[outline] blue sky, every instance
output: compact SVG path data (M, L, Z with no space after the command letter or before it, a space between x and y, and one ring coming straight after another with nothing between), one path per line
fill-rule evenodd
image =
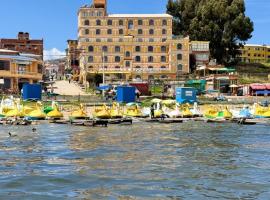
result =
M44 49L48 50L56 48L63 52L66 47L66 43L67 39L75 39L77 36L77 11L79 7L85 4L90 4L92 0L1 0L0 9L0 38L11 38L16 37L18 31L30 32L32 38L44 38L45 45ZM253 38L247 43L266 44L270 44L270 11L270 0L246 0L247 15L251 17L254 22L255 31L253 33ZM162 13L166 12L166 6L167 0L108 0L109 5L108 6L109 13ZM55 50L54 53L58 53Z

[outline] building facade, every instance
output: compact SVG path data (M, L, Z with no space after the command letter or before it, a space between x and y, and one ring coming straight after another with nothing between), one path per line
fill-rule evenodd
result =
M37 57L38 55L38 59L43 60L43 39L34 40L30 39L30 37L29 33L19 32L17 38L18 39L6 39L0 38L0 49L5 49L17 51L21 53L30 55L32 54Z
M21 56L18 51L15 55L14 52L6 51L6 53L4 53L4 50L0 51L0 89L4 91L9 90L15 92L19 92L21 89L24 83L36 83L42 79L43 66L41 61L33 58L22 56Z
M67 68L72 69L72 71L76 73L78 70L79 72L79 63L80 55L81 51L78 48L78 40L68 40L67 43L68 43L68 47L66 51L67 53Z
M270 62L270 46L262 45L246 44L248 45L243 45L245 46L240 49L240 53L239 58L241 62L248 63L265 63Z
M194 62L194 63L196 66L201 65L208 65L209 63L210 58L210 54L209 41L191 41L190 44L190 49L192 58L193 56Z
M92 6L84 6L79 9L78 16L78 47L81 51L79 60L80 60L81 79L85 83L87 74L105 74L105 80L146 80L158 78L159 79L174 79L179 75L189 73L189 38L173 37L172 32L172 16L165 14L107 14L107 4L106 0L94 0Z

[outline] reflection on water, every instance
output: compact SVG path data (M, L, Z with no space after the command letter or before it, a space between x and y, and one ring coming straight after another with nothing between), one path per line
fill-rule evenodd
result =
M208 124L197 122L189 122L181 124L146 124L138 123L131 126L123 126L113 125L106 128L97 128L75 127L64 125L41 124L36 126L38 132L32 133L32 127L14 127L2 126L0 132L0 199L135 199L267 199L270 194L270 135L267 126L241 126L234 124ZM9 137L8 132L12 133L15 137Z

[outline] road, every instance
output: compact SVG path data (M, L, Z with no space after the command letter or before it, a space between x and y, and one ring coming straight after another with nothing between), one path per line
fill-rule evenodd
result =
M54 89L55 87L54 92L61 95L68 95L72 96L83 95L89 95L85 93L86 92L82 90L79 86L72 82L70 84L68 81L62 80L60 81L56 81L54 85L53 84Z

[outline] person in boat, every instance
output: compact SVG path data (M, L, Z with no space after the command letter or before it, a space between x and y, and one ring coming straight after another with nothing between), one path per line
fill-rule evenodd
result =
M150 109L150 116L152 120L154 117L155 106L154 103L152 103Z

